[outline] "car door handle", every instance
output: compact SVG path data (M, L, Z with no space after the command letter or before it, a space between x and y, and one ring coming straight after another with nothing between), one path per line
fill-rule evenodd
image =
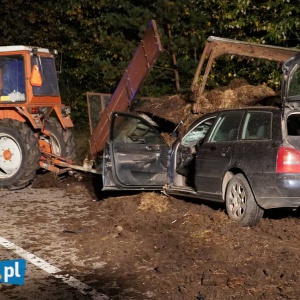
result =
M224 157L227 155L225 154L227 153L221 152L221 156Z
M147 159L143 160L137 160L139 159L135 160L133 158L133 161L137 166L142 167L148 164L152 163L156 161L156 157L148 157Z

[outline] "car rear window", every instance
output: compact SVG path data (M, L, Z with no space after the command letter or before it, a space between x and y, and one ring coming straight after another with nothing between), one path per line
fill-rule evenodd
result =
M242 140L269 140L271 137L272 113L270 112L248 112L246 116L242 132Z

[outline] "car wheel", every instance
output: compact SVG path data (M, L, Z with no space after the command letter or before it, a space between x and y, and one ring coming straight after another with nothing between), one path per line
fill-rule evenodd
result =
M236 174L229 182L226 191L226 210L229 218L237 222L243 226L253 226L257 224L262 217L264 212L263 209L258 206L255 199L249 184L245 177L241 174Z

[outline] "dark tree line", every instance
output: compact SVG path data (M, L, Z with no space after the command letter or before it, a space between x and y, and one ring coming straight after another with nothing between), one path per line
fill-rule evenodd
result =
M65 1L45 0L34 1L28 0L2 0L2 22L0 23L1 45L15 45L20 44L44 47L59 50L58 62L62 61L62 74L60 74L60 84L63 101L72 105L79 119L84 112L85 100L85 92L90 91L112 93L142 36L150 19L156 19L165 50L157 62L157 67L151 73L142 91L143 95L154 96L177 93L173 68L172 54L176 54L177 66L180 78L181 93L188 91L207 37L211 35L287 47L299 47L300 8L296 0L239 0L235 1L219 0L180 0L176 1L162 0L69 0ZM263 68L258 72L253 68L251 78L258 81L267 81L278 85L278 74L272 74L268 68ZM218 79L221 83L235 72L230 61L224 61L221 72L222 76ZM169 38L171 32L172 44Z

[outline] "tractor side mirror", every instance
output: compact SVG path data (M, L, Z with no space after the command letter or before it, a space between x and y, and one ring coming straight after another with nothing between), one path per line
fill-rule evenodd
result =
M37 65L34 65L32 69L30 80L30 82L32 86L36 86L38 87L42 86L42 78L41 74Z

